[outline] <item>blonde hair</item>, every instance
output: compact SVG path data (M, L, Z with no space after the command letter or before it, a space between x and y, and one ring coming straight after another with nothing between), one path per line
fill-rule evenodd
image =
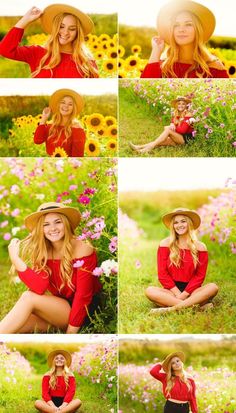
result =
M167 367L167 374L166 378L167 382L166 391L168 396L170 396L170 393L174 385L175 377L176 377L173 373L171 362L172 359L171 359ZM188 391L191 391L192 387L190 382L189 380L189 376L186 371L182 368L181 374L182 375L178 376L183 383L185 383L188 389Z
M174 221L175 217L173 217L171 221L170 228L170 243L169 247L170 251L170 258L171 264L177 266L175 267L180 267L181 265L181 258L180 249L178 245L178 236L174 228ZM195 269L199 261L198 258L198 251L196 243L197 239L196 233L195 232L193 226L192 220L187 216L185 216L188 227L187 240L188 249L189 247L193 260L193 261Z
M51 387L53 389L57 388L56 387L57 380L56 369L57 371L55 364L55 357L52 364L52 367L50 371L49 372L50 378L49 383L49 387ZM67 388L68 390L69 384L70 371L67 365L66 364L66 360L64 366L62 373L62 375L64 378L66 386L66 390Z
M58 103L57 109L53 115L52 120L52 125L49 130L49 135L48 140L52 139L54 144L57 144L64 130L65 136L65 138L61 144L61 146L71 137L73 121L77 114L77 110L75 101L73 97L69 96L72 99L73 103L73 109L71 114L69 115L65 125L59 130L59 128L62 124L63 117L62 116L60 112L60 100ZM61 100L65 98L67 96L63 96Z
M199 78L205 77L203 76L211 77L208 63L211 56L204 43L203 38L203 28L201 23L199 19L195 14L188 11L191 16L195 30L195 36L193 54L193 58L194 62L186 72L184 77L188 77L188 74L196 69L196 76ZM170 45L167 51L167 57L162 64L162 71L163 77L169 77L178 78L174 71L174 64L178 61L179 57L179 50L180 48L177 44L174 38L174 22L177 15L176 13L173 17L171 38L170 41Z
M59 46L58 35L60 28L62 22L65 17L72 14L65 13L61 13L54 17L52 28L52 31L48 40L45 46L47 51L40 61L38 68L32 73L32 78L38 75L41 70L45 69L51 71L51 77L52 75L52 69L59 65L61 61L60 44ZM76 65L77 70L83 74L85 78L93 78L98 76L98 71L93 65L91 61L92 59L92 55L87 49L84 44L84 35L83 30L80 24L79 17L72 15L76 20L76 27L77 33L76 37L73 42L73 47L72 58ZM49 60L48 64L46 62Z
M176 103L176 105L174 109L173 118L173 122L175 126L178 126L183 120L187 115L189 113L188 109L187 104L183 99L184 104L185 102L186 108L186 109L180 112L178 111L177 104L180 100Z
M48 256L48 252L54 248L51 243L44 235L43 226L45 215L42 215L39 219L32 232L25 239L21 241L21 257L27 264L30 263L33 268L36 272L47 271L49 278L51 274L51 269L47 265ZM60 287L60 290L64 288L65 285L67 285L73 290L75 290L75 286L73 285L71 280L73 271L72 260L72 250L73 252L72 241L75 236L74 232L67 217L65 215L58 213L64 225L64 229L65 233L61 252L62 258L60 264L60 275L62 283Z

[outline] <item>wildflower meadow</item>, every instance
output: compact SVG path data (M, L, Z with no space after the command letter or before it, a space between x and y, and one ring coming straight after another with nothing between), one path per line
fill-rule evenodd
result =
M187 338L158 341L158 336L155 338L129 341L125 340L121 341L120 348L119 387L120 413L137 412L137 413L148 412L162 412L165 401L162 391L162 384L152 377L149 372L152 366L159 362L163 361L166 355L174 351L184 351L186 357L185 368L188 374L192 376L196 384L197 389L196 394L199 412L204 413L235 413L236 409L235 390L235 338L210 339L203 339L199 340L195 338L188 340Z
M179 96L184 96L192 100L189 109L194 119L194 140L184 145L172 146L158 146L150 152L138 156L178 157L235 157L236 142L235 138L236 134L235 115L236 106L235 104L236 84L234 79L228 81L212 79L185 79L184 83L181 79L142 80L133 80L121 79L120 84L120 107L120 141L119 152L120 156L137 156L129 146L129 140L135 144L144 144L155 140L163 131L165 126L170 125L173 112L172 101Z
M103 295L100 310L96 312L89 327L82 329L83 333L93 332L106 333L116 332L116 296L117 264L116 260L117 240L116 230L117 226L116 167L116 160L88 159L81 160L72 158L58 160L42 158L3 158L0 163L1 184L0 189L0 220L1 276L0 280L1 290L1 318L10 310L25 288L24 284L20 281L17 275L10 277L8 273L10 268L10 264L7 251L7 247L11 239L15 237L22 239L26 237L27 233L24 223L24 217L37 210L40 204L53 201L70 205L79 209L83 217L77 232L78 238L92 243L98 255L98 265L94 274L99 277L103 285Z
M120 306L119 319L119 332L124 333L177 333L203 334L208 333L234 333L236 322L235 289L236 255L236 229L235 225L236 207L236 196L235 183L234 179L228 179L225 190L204 190L180 191L148 193L137 192L120 194L119 237L120 255L119 266L120 270L119 293ZM174 209L177 205L184 205L188 208L195 209L199 212L202 221L198 234L199 239L206 244L209 255L209 261L205 283L214 282L219 286L219 292L213 301L214 306L211 310L201 311L198 307L185 309L177 312L160 315L148 314L154 305L145 298L145 289L150 285L160 285L157 278L156 253L160 240L168 236L168 231L162 223L161 218L166 211Z
M83 413L101 412L116 413L117 383L116 368L117 370L117 343L115 338L108 336L99 342L95 342L92 338L86 343L63 343L57 344L49 342L45 343L38 342L22 342L0 343L0 350L1 373L0 384L1 391L0 408L1 413L7 412L12 413L19 410L23 413L35 412L34 403L36 400L41 398L41 383L43 375L48 371L47 359L47 355L52 351L59 348L70 352L72 356L72 361L71 370L75 376L77 387L75 397L82 401L82 406L80 410Z

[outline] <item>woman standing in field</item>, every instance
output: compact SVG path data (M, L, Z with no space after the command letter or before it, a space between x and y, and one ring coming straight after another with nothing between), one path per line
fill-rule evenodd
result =
M189 105L191 102L191 100L185 97L179 97L172 101L172 105L174 108L174 114L171 120L171 124L164 127L164 131L153 141L146 144L140 145L134 145L133 143L129 143L132 149L140 154L149 152L155 148L159 146L174 146L187 144L195 138L193 134L194 130L192 125L195 120L192 115L189 109Z
M0 44L0 55L10 59L26 62L30 67L32 77L39 78L91 78L98 77L98 72L96 64L93 58L84 46L84 37L91 32L94 26L92 20L85 14L76 8L68 5L58 4L54 4L49 6L43 11L36 7L32 7L17 23L6 35ZM41 23L43 31L50 34L45 47L37 46L19 46L26 27L31 23L37 20L41 16Z
M73 373L69 370L72 360L70 353L63 350L58 350L51 352L48 356L48 364L51 370L43 376L42 385L42 396L43 400L37 400L35 403L35 408L41 412L48 413L59 412L68 413L77 411L81 405L81 401L78 399L73 399L76 388L76 382Z
M161 382L163 387L163 394L166 399L166 402L164 408L163 413L189 413L190 409L192 413L198 413L198 409L197 404L195 390L196 392L196 386L193 379L184 369L185 356L183 352L173 352L166 357L162 363L158 363L151 369L150 373L153 377Z
M47 332L51 325L62 330L68 334L77 333L86 321L86 317L93 311L98 304L98 294L101 289L101 284L92 272L97 267L97 258L94 249L88 244L76 238L75 230L81 220L81 215L78 209L54 202L50 202L40 205L37 211L27 216L24 223L30 233L24 240L12 239L8 247L10 259L20 278L29 289L23 293L15 305L0 323L0 333L4 334L15 333L31 333L35 331Z
M151 286L147 288L146 293L147 298L159 306L161 308L152 309L150 313L160 313L171 312L179 310L199 304L204 308L213 307L213 304L208 302L218 293L218 288L216 284L212 283L202 285L205 279L208 263L208 253L205 245L197 239L195 231L200 225L201 221L200 217L196 211L183 208L178 208L164 215L162 219L163 223L170 231L170 236L161 241L158 250L157 260L158 264L158 278L163 288Z
M206 7L200 4L190 0L181 0L177 1L172 1L161 8L157 21L157 29L159 36L152 37L152 51L149 61L140 77L147 78L228 78L227 72L224 66L216 56L210 54L205 45L214 32L215 26L215 18L212 12ZM165 42L168 46L166 53L166 57L162 61L161 56L165 48Z
M67 89L59 89L50 97L49 107L44 108L41 120L34 134L34 143L39 144L46 143L46 150L49 156L61 156L80 157L84 156L84 147L86 138L84 130L75 119L78 114L83 109L83 100L81 96L73 90ZM52 112L53 115L52 120L52 124L46 124L47 121Z

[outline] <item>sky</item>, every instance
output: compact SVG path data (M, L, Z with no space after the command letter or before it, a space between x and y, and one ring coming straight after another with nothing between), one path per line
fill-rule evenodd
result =
M99 334L95 335L82 334L78 335L62 334L35 334L37 335L29 334L17 334L13 335L11 334L7 334L1 337L1 341L14 343L15 342L25 342L29 343L33 342L54 343L59 343L63 344L72 343L76 344L85 343L95 343L102 342L113 339L117 336L108 334L104 335Z
M152 0L138 1L131 0L127 1L119 1L119 23L138 27L143 26L155 28L158 11L162 5L166 4L170 0ZM197 0L197 1L210 9L214 14L216 18L216 27L214 35L236 37L235 28L235 12L232 11L235 9L235 0Z
M181 190L204 189L224 188L226 180L230 178L236 179L235 158L119 158L119 192L130 191L146 191L169 190Z
M88 13L101 14L109 14L117 12L117 0L111 0L113 1L105 0L58 0L54 3L61 4L67 4L75 7L83 11ZM21 1L17 0L0 0L0 15L5 16L21 16L25 14L31 7L36 6L41 9L43 9L49 5L53 4L53 0L36 0L38 1L30 0L25 0Z
M49 95L58 89L65 88L72 89L83 95L102 95L108 93L117 94L118 85L116 79L81 79L77 80L73 79L53 79L53 81L50 79L19 79L14 79L0 79L0 93L2 96L21 95L25 96L40 95Z

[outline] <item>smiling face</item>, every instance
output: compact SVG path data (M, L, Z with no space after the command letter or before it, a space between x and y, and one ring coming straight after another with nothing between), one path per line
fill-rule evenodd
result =
M178 101L176 107L177 105L177 110L180 112L182 112L186 109L187 105L185 101L180 101L182 100Z
M170 360L171 370L175 373L177 373L182 371L183 367L183 363L179 357L174 357Z
M66 15L61 22L58 34L59 43L61 46L65 46L71 44L75 39L77 35L77 22L75 16L71 15Z
M65 365L66 361L65 357L61 354L57 354L59 355L56 355L54 359L54 363L56 367L63 367Z
M173 31L174 38L177 45L182 46L186 45L193 44L195 39L195 33L196 35L193 19L191 14L187 12L180 12L176 17L174 22Z
M72 114L74 107L74 103L72 97L68 96L64 96L61 100L59 104L59 110L61 115L64 116L70 116Z
M43 228L45 238L52 242L57 242L63 239L65 235L65 228L60 214L53 213L50 213L46 214L44 219Z
M173 226L175 231L177 235L185 235L188 231L188 225L187 218L183 215L176 215L173 219Z

